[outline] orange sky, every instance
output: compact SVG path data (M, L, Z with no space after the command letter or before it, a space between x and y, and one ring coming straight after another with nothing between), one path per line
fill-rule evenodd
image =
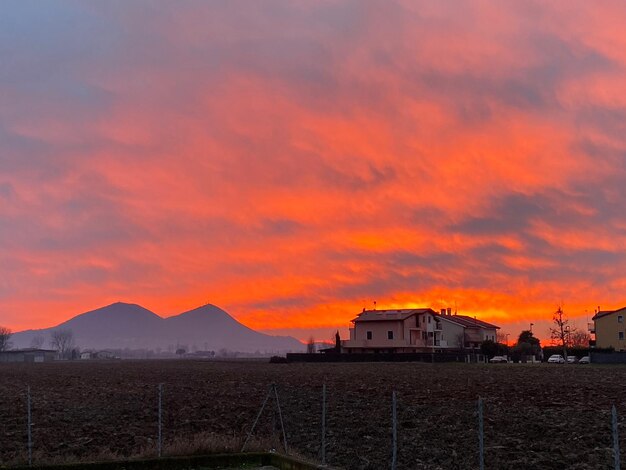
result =
M61 1L46 3L8 0L0 20L0 142L0 323L15 330L50 326L79 313L119 300L138 303L166 317L211 301L253 328L305 338L311 333L326 340L336 328L344 328L363 307L458 306L459 312L497 323L514 337L532 321L539 336L545 337L550 316L560 301L581 328L599 304L605 308L626 306L626 72L626 7L623 2L460 1L456 2L325 1L133 2Z

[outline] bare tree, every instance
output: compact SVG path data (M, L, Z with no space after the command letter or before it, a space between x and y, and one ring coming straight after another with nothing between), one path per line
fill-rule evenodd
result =
M590 334L584 331L580 330L574 330L573 333L570 329L570 343L571 347L579 347L584 348L589 347L589 342L591 338Z
M36 335L38 336L33 337L30 344L30 347L34 349L41 349L43 346L45 342L45 338L41 335Z
M57 350L61 358L66 359L70 359L72 350L74 347L74 336L72 330L68 329L59 329L61 330L56 330L51 333L51 338L50 342L53 348Z
M458 348L462 351L464 351L466 346L465 339L465 333L463 332L460 333L456 335L456 340Z
M569 325L569 320L566 315L561 306L559 306L553 315L553 321L554 327L549 329L552 341L563 348L563 354L566 364L567 362L567 348L571 342L570 338L577 330L576 328Z
M11 346L10 339L12 335L12 331L8 328L0 326L0 352L3 351L9 350Z
M307 353L312 354L316 352L316 349L315 340L312 335L308 340L307 345Z

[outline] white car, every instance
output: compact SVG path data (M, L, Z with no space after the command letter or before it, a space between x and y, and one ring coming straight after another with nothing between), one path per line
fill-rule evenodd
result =
M551 355L548 360L547 362L550 363L554 363L563 364L565 363L565 359L560 355Z
M574 356L568 356L567 359L567 363L570 364L575 363L577 362L577 358Z
M506 363L508 362L506 357L504 356L495 356L488 361L491 363Z
M589 364L590 362L590 357L588 356L584 356L577 362L580 364Z

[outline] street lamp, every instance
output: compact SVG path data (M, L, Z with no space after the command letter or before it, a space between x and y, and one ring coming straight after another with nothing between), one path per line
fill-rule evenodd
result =
M534 324L535 323L530 323L530 331L532 334L532 328Z

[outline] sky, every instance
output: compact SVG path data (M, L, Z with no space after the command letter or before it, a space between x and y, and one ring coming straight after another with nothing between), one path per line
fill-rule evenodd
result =
M544 336L558 303L581 328L597 309L626 306L626 4L620 0L595 3L583 1L381 1L113 0L4 0L0 5L0 324L16 330L52 326L79 313L118 301L138 303L165 317L208 302L220 306L248 326L271 333L328 339L338 327L344 334L351 320L364 308L445 307L495 323L514 337L532 321L539 336Z

